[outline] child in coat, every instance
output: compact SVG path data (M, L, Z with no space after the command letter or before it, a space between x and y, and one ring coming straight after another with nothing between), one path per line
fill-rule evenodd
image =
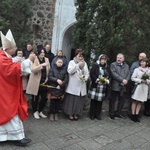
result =
M66 87L68 82L68 76L67 71L63 66L63 62L62 58L60 58L58 57L55 62L55 64L51 69L49 73L49 83L50 87L48 91L48 99L50 99L50 105L49 109L50 115L50 120L53 121L57 121L58 119L58 113L60 105L60 103L64 96Z

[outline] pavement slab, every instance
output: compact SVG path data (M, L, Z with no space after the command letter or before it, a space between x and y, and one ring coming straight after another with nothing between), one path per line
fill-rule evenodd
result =
M29 116L27 120L23 123L25 131L26 137L31 138L32 142L28 146L22 147L16 146L11 142L0 142L0 150L150 150L150 118L143 116L143 113L141 109L141 123L134 123L127 117L126 112L127 110L124 108L122 113L124 114L124 118L112 120L109 119L108 114L108 101L104 101L102 115L102 120L93 119L95 120L89 119L89 109L85 109L82 116L80 117L78 121L70 121L60 110L59 116L59 120L53 122L49 120L49 117L45 119L41 118L38 120L33 117L33 113L31 108L29 106ZM48 108L45 107L44 114L48 114Z

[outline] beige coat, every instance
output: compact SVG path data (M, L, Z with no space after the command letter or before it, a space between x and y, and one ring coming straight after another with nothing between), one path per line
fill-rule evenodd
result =
M33 64L31 66L31 70L32 74L31 72L27 86L26 92L27 94L36 95L38 94L39 87L41 76L41 72L42 66L41 66L39 61L37 57L36 57ZM50 65L46 67L47 79L48 81L48 76L50 68ZM45 58L45 62L48 62L49 64L49 62L48 58Z

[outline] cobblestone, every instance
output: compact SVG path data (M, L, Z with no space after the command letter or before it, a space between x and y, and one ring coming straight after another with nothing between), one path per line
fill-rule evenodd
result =
M0 143L0 150L150 150L150 118L146 117L141 114L141 123L135 123L130 120L126 115L124 118L114 120L110 120L108 116L108 101L105 101L103 107L102 116L102 120L90 120L88 116L88 110L84 110L83 115L78 121L70 121L61 111L59 115L59 120L55 122L50 122L49 118L45 119L40 119L38 120L34 119L31 108L29 108L29 117L24 123L25 132L27 137L32 139L32 143L25 147L21 147L15 146L10 142L4 142ZM48 112L46 108L44 114Z

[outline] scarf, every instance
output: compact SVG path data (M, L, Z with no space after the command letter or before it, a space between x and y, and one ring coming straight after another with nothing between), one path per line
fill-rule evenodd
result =
M86 74L84 74L85 72L84 68L85 64L85 61L83 59L82 62L84 62L84 65L80 67L79 68L77 71L77 75L78 75L80 79L82 77ZM73 59L76 64L80 62L79 59L78 61L76 57L73 58L75 59Z

